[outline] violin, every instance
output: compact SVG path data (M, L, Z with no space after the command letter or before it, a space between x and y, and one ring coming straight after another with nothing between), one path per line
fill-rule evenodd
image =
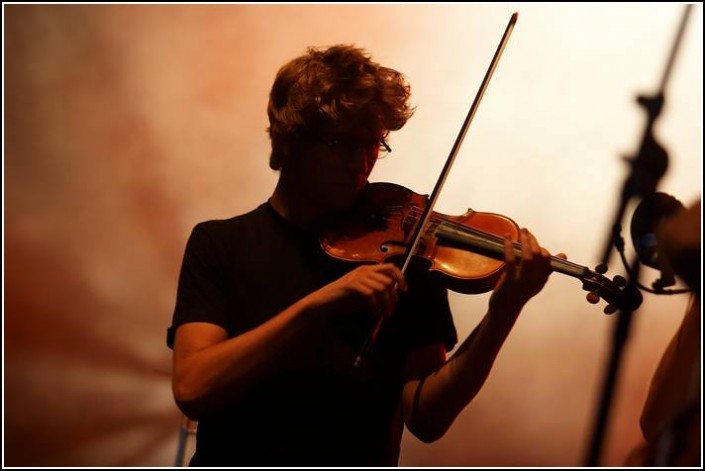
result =
M449 289L466 294L484 293L493 289L504 269L504 235L508 233L513 241L516 255L520 258L521 246L517 242L520 228L513 220L503 215L475 211L468 209L463 215L451 216L432 211L428 224L421 229L420 237L412 258L425 264L427 269ZM323 250L331 257L349 262L368 263L397 262L402 259L428 202L428 196L416 193L400 185L384 182L368 184L352 210L333 219L322 232L319 241ZM626 280L618 274L611 280L603 275L606 271L606 265L600 265L593 271L584 266L553 256L550 263L553 271L579 279L588 293L587 300L593 305L603 298L608 304L603 311L609 315L619 309L635 310L642 302L642 295L637 289L625 291Z
M356 210L329 226L329 230L323 231L320 240L321 248L332 257L348 261L374 263L399 260L402 275L413 260L425 260L431 273L441 277L448 288L463 293L480 293L492 290L504 270L504 235L508 233L513 241L515 254L520 257L521 247L517 242L519 229L515 222L505 216L468 210L463 216L448 216L432 211L492 76L518 18L516 11L511 17L431 195L427 197L392 183L369 184ZM597 266L595 273L587 268L556 257L551 257L551 269L581 279L589 302L595 304L602 298L609 302L603 312L610 314L620 309L634 310L642 303L641 293L632 285L628 285L623 277L615 276L612 281L602 275L608 270L604 264ZM385 316L379 316L377 323L365 341L354 363L357 366L376 338Z

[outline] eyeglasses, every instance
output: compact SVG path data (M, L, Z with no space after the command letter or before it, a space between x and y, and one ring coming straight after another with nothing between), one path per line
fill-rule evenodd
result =
M330 148L335 148L347 151L358 151L361 149L372 149L376 146L378 146L378 152L377 159L383 158L393 151L384 138L376 138L371 141L365 142L355 138L349 138L327 139L318 135L320 140Z
M392 152L391 148L385 140L384 138L380 138L379 147L380 145L379 151L378 158L384 157L385 156Z

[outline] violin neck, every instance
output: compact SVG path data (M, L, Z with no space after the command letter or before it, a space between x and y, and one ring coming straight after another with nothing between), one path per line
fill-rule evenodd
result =
M465 226L461 224L448 221L441 221L435 229L435 234L437 238L451 242L455 246L460 246L497 260L504 260L505 256L504 239L499 236ZM554 271L583 280L591 272L587 267L579 265L551 255L551 267ZM520 259L521 255L521 245L514 241L513 246L516 259Z

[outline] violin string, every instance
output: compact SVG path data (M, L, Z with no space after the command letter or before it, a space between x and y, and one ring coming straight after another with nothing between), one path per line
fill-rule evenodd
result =
M468 234L483 238L488 242L497 244L497 248L503 248L504 241L503 237L461 224L449 218L439 214L433 214L431 221L438 221L436 225L440 224L441 222ZM586 267L551 255L552 260L572 270L586 271L596 275ZM418 223L418 218L413 217L415 215L420 215L421 211L416 207L411 207L408 214L412 215L412 219L413 224ZM517 242L512 242L514 249L521 249L521 244ZM430 228L428 232L433 232Z
M485 241L495 245L497 249L503 249L504 243L503 237L470 227L455 221L449 217L435 212L429 220L429 227L422 238L423 244L417 245L417 252L421 252L431 235L436 232L436 227L440 224L445 224L467 234L479 237ZM562 273L575 277L584 281L588 279L593 283L598 283L602 289L615 294L619 294L619 288L613 289L611 280L583 266L551 255L552 260L556 262L556 269L563 265ZM397 218L395 216L402 215L401 222L403 228L407 221L413 225L417 224L422 213L421 209L416 206L410 206L407 212L403 212L407 205L388 206L387 209L391 208L395 211L388 211L381 217L388 223ZM514 248L521 250L521 244L513 241ZM399 214L392 214L394 212Z
M447 217L443 217L442 215L437 214L431 216L431 221L436 223L436 226L442 222L445 223L470 234L491 239L494 242L503 242L503 238L497 235L464 225L453 220ZM411 221L414 225L418 222L418 218L413 216L419 216L421 213L419 209L415 207L410 209L409 214L412 215ZM519 244L515 243L513 244L517 245Z

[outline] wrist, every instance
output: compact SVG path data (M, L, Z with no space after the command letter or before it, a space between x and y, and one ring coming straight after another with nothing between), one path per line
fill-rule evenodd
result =
M501 296L497 296L494 292L489 301L489 308L490 314L498 315L502 317L512 316L515 317L520 313L526 303L525 301L518 300L515 298L508 299Z

